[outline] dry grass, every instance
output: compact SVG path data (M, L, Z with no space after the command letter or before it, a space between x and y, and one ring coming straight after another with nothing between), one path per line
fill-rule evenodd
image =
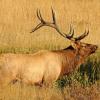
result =
M0 0L0 52L9 52L20 53L18 52L25 53L29 53L42 49L49 49L51 50L56 49L60 49L66 47L70 42L65 40L59 35L58 35L56 31L50 28L43 28L32 34L29 33L34 26L39 22L36 16L36 10L37 8L41 9L41 11L43 15L46 20L51 20L51 6L53 7L56 13L57 22L62 31L66 32L66 34L69 30L70 23L71 24L73 25L75 29L76 35L78 35L83 32L84 32L84 30L89 28L90 29L90 33L88 37L83 40L88 43L96 44L100 46L100 17L100 0ZM0 89L0 100L63 100L63 96L60 89L56 87L40 88L32 86L21 85L20 83L17 83L13 85L9 85L4 88L2 86ZM85 87L83 88L80 83L72 83L71 86L66 86L64 89L64 93L67 99L68 100L99 100L100 98L100 82L97 82L89 87Z
M69 41L67 41L62 37L58 35L56 31L50 28L46 28L46 27L32 34L29 33L34 26L39 22L36 16L36 10L37 8L41 9L42 14L46 20L51 20L51 6L53 7L56 13L56 16L57 22L62 31L66 32L66 34L69 30L70 23L71 24L74 26L76 35L78 35L85 31L84 30L89 28L90 29L90 33L88 37L85 39L84 40L85 42L97 44L100 46L100 38L99 40L100 32L100 27L99 29L100 23L100 15L99 11L100 7L100 1L98 0L53 0L43 0L45 1L39 0L1 0L0 3L0 49L1 47L0 51L3 52L8 52L15 51L11 49L15 49L16 52L23 52L36 51L42 49L55 49L64 48Z
M62 93L61 90L55 87L50 87L44 88L46 87L41 88L32 86L29 86L23 85L19 83L13 84L15 85L10 85L5 88L1 89L3 90L0 89L1 93L0 91L0 100L64 100L64 95L66 99L67 100L99 100L100 98L100 85L99 87L100 83L98 81L96 84L91 86L92 87L84 87L86 88L80 87L82 86L78 83L74 83L69 87L70 86L65 87L63 91L64 91L62 95Z

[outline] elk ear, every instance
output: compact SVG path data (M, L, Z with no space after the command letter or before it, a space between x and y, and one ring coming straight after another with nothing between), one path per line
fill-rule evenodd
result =
M78 41L75 41L71 42L72 47L77 50L78 49L80 48L80 42Z

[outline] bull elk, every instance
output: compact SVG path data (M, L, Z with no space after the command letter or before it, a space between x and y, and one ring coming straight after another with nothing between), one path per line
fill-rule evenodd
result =
M66 75L70 73L79 67L80 63L81 65L87 57L92 54L97 50L97 45L89 44L80 42L80 40L81 40L86 37L89 33L89 30L78 37L73 37L74 35L74 30L71 26L70 28L70 32L67 34L63 33L58 27L53 9L52 10L52 14L53 22L48 22L44 20L40 12L40 10L37 10L37 16L40 21L40 22L31 32L31 33L34 32L44 26L46 26L54 28L59 34L65 38L70 40L73 44L66 48L61 50L57 50L51 51L43 50L33 54L1 54L0 57L0 79L9 78L9 82L13 82L19 80L20 80L25 83L30 84L35 84L40 85L44 83L51 83L54 81L55 81L61 77L61 76Z

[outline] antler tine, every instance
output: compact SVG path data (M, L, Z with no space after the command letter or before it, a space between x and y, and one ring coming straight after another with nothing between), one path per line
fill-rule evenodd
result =
M40 22L30 33L34 32L39 29L39 28L43 26L42 22L41 24Z
M73 39L74 34L74 30L70 24L70 34L72 35L70 35Z
M89 29L86 33L86 29L85 32L81 35L79 37L75 38L76 41L80 40L87 36L89 33Z
M74 28L73 30L71 24L70 26L70 30L68 34L66 34L66 38L71 39L72 41L74 34Z
M53 24L56 24L55 13L51 7L52 12Z
M74 28L71 36L73 37L74 35Z
M37 15L39 19L41 22L41 23L45 24L45 21L42 16L40 10L38 10Z
M37 9L37 16L40 21L41 21L30 33L34 32L35 31L46 24L46 23L43 18L42 19L41 13L39 9Z
M41 21L41 18L39 13L39 9L37 9L37 16L40 21Z

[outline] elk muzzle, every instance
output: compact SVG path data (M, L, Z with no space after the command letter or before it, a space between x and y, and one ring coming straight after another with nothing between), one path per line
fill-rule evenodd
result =
M95 53L95 52L98 48L97 44L96 46L95 44L91 49L92 50L91 53Z

